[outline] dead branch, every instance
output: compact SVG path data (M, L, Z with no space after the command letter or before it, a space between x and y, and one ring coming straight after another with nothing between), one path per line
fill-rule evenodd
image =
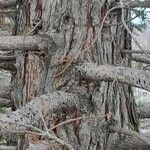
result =
M138 62L145 63L146 64L150 64L150 57L136 54L132 54L131 60Z
M39 110L41 110L44 117L47 114L58 113L56 114L61 113L63 107L72 107L74 106L79 108L79 102L81 101L78 97L77 95L60 91L56 91L56 92L46 94L36 98L29 103L24 107L21 108L14 112L7 113L0 116L0 128L1 128L3 132L20 131L25 132L28 127L34 122L38 121L40 118Z
M0 0L0 9L5 9L3 8L7 9L5 8L10 8L14 7L18 4L19 0Z
M121 53L130 54L136 53L139 54L150 54L150 51L148 50L122 50Z
M17 146L12 146L0 145L0 150L16 150L17 148Z
M5 51L14 50L25 50L34 51L34 50L38 51L47 50L51 50L55 51L56 50L56 46L53 41L51 37L44 35L36 35L34 36L1 36L0 39L0 50L7 50Z
M0 54L0 62L2 61L6 61L9 62L7 61L15 62L16 60L15 56L9 56Z
M97 66L96 64L88 63L87 63L82 65L77 67L77 68L79 71L81 76L84 77L94 80L99 81L103 81L101 80L107 81L111 81L118 80L118 82L124 83L136 87L150 91L150 73L148 72L136 69L133 69L128 67L116 66L105 65Z
M121 138L116 141L112 144L112 149L115 150L113 149L117 149L119 148L120 150L123 149L133 149L142 150L146 150L150 149L150 139L140 134L139 133L129 129L116 127L112 126L109 126L108 128L111 133L117 132L118 134L119 132Z

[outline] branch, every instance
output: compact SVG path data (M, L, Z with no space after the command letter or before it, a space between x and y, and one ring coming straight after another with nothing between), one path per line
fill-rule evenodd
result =
M134 61L143 63L148 64L150 64L150 57L145 56L141 55L137 55L136 54L132 55L132 58L130 58Z
M14 112L7 113L0 116L0 127L4 133L4 131L25 131L34 121L34 123L40 119L40 112L42 112L43 116L44 116L49 113L49 114L56 113L61 113L63 107L72 107L74 106L79 107L79 101L81 101L78 97L78 96L73 94L60 91L56 91L58 92L49 93L36 98L29 103L24 107L21 108Z
M14 7L18 4L19 0L0 0L0 9L5 9L3 8L7 9L5 8L10 8Z
M44 35L36 35L34 36L1 36L0 39L0 50L27 50L31 51L38 50L36 51L49 50L54 51L56 50L56 46L53 41L51 37Z
M12 146L0 145L0 150L16 150L17 148L17 146Z
M139 1L135 0L131 2L129 6L130 7L134 8L135 7L140 7L149 8L150 6L150 1L149 0L141 1L137 0Z
M150 73L148 72L136 69L134 69L127 67L115 66L105 65L97 66L96 64L88 63L77 67L82 77L90 78L90 79L98 81L104 80L105 81L111 81L118 80L118 82L124 83L130 85L143 89L150 91Z
M16 61L16 57L15 56L11 56L1 55L0 53L0 63L1 61L5 61L9 62L7 61L15 62Z
M139 54L150 54L150 51L148 50L122 50L121 53L130 54L136 53Z
M111 148L113 149L116 148L115 149L119 148L120 149L133 149L137 148L141 150L145 150L148 149L146 150L150 149L150 139L144 136L143 136L137 132L135 132L135 131L123 128L116 127L112 126L110 126L108 127L111 132L116 132L120 134L124 135L122 138L117 140L114 145L111 146L114 147L114 148Z

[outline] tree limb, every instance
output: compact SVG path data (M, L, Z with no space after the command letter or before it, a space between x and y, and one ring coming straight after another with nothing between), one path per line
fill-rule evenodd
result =
M122 50L121 53L130 54L136 53L139 54L150 54L150 51L148 50Z
M140 134L139 133L129 129L116 127L112 126L110 126L108 127L110 132L116 132L122 135L122 138L117 140L117 141L114 142L112 146L112 150L117 149L133 149L142 150L146 150L150 149L150 139Z
M0 150L16 150L17 148L17 146L12 146L0 145Z
M1 128L3 132L10 131L25 131L29 126L27 125L31 125L34 121L34 123L40 119L40 112L42 112L43 116L44 116L49 113L51 114L54 113L61 113L63 107L72 107L74 106L79 107L79 101L81 101L78 97L77 95L60 91L56 91L56 92L46 94L36 98L29 103L25 106L20 109L17 110L17 111L4 114L0 116L0 128Z
M3 8L7 9L5 8L10 8L14 7L18 4L19 0L0 0L0 9L5 9Z
M0 62L2 61L6 61L9 62L7 61L15 62L16 61L16 57L14 56L8 56L0 54Z
M136 7L140 7L149 8L150 6L150 1L149 0L141 1L133 0L135 1L132 1L129 5L129 7L133 7L132 8Z
M27 50L32 51L36 50L38 51L47 50L54 51L56 50L56 46L51 37L44 35L37 35L33 36L1 36L0 39L0 50Z
M132 55L131 59L134 61L143 63L148 64L150 64L150 57L141 55L133 54Z
M136 69L134 69L127 67L115 66L105 65L97 66L96 64L88 63L87 63L82 65L77 67L77 68L79 71L81 76L84 77L89 78L93 80L100 81L102 80L107 81L112 81L116 80L119 82L134 86L139 88L144 89L148 91L150 91L150 73L148 72Z

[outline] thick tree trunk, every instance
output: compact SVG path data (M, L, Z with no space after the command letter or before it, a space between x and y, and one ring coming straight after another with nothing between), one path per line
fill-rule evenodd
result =
M51 37L57 46L57 51L52 53L45 49L42 55L29 53L26 49L22 49L22 54L16 58L16 64L17 72L13 78L11 95L15 102L17 108L23 106L33 98L55 90L60 90L71 93L77 94L82 97L86 98L87 105L79 110L75 107L67 107L63 106L62 110L62 114L56 113L49 118L49 122L52 126L64 121L68 118L76 118L84 115L91 116L89 115L102 116L108 114L113 114L113 116L117 122L117 127L129 128L138 131L138 125L134 105L134 100L131 86L119 83L115 80L113 82L101 81L96 82L88 79L86 77L81 79L75 72L76 70L74 66L77 64L81 64L84 62L93 62L99 65L105 64L129 66L130 64L128 60L121 52L122 49L130 49L130 38L122 25L118 26L121 22L121 9L117 8L112 11L107 15L107 12L113 7L116 2L115 0L111 1L87 0L61 0L57 1L45 0L39 0L35 1L25 1L24 4L20 4L20 10L18 24L17 34L31 35L36 34L41 31ZM114 133L110 133L102 127L110 120L106 117L100 121L93 121L89 120L81 121L75 121L69 124L57 128L53 131L58 137L68 142L76 150L111 150L112 144L123 136ZM63 146L54 146L52 150L64 150ZM26 149L26 141L22 147L19 149ZM110 26L113 24L117 24L114 26ZM18 54L18 50L14 53ZM41 25L41 18L42 20L42 28Z

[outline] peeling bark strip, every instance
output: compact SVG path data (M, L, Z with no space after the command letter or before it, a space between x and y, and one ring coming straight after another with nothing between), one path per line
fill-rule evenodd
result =
M61 108L66 107L79 106L79 100L78 96L73 94L67 93L60 91L56 91L58 92L49 93L36 98L25 106L20 109L17 110L17 111L4 114L0 116L0 127L4 132L9 131L25 131L27 127L30 127L27 125L32 125L30 124L37 121L40 119L40 115L41 111L44 117L47 113L57 112L58 114L60 110L61 112Z
M119 82L134 86L139 88L144 89L148 91L150 91L150 73L148 72L143 71L135 69L132 69L128 67L115 66L105 65L98 66L95 64L89 63L87 63L82 65L78 67L77 67L83 77L85 76L94 80L100 80L109 81L118 80Z
M44 35L37 35L35 36L6 36L0 37L0 50L27 50L32 51L36 50L38 51L47 50L51 50L55 51L56 49L56 47L51 37Z
M0 0L0 9L7 8L15 7L19 1L20 0Z

